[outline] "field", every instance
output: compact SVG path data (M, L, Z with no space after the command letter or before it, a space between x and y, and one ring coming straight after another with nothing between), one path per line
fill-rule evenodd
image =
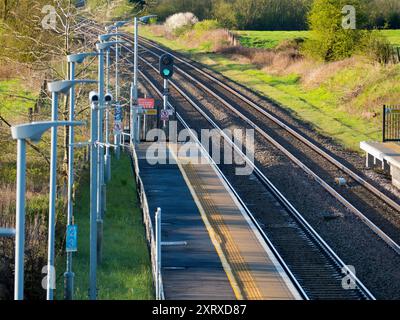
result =
M238 55L223 54L205 49L205 45L199 40L195 46L188 45L184 38L168 39L159 34L154 33L151 28L141 28L142 35L180 52L188 55L227 77L248 87L271 99L283 107L291 111L294 116L309 123L319 132L331 137L348 149L358 151L360 141L381 139L381 112L382 104L396 104L400 98L400 65L381 66L370 63L364 58L357 57L338 62L327 64L305 59L286 66L278 61L279 70L274 65L265 67L256 65L249 58ZM248 39L255 35L255 40L245 40L248 44L262 38L270 37L273 42L262 41L268 45L291 38L307 35L307 32L243 32ZM393 43L400 40L400 30L396 31L385 31Z
M235 33L239 35L241 44L246 47L261 48L274 48L280 43L285 40L290 40L298 38L302 38L305 39L309 37L309 31L235 31ZM390 42L396 46L400 46L400 30L381 30L382 34L387 37Z
M123 300L131 300L154 299L150 259L145 237L143 224L129 157L123 153L119 161L113 156L112 161L112 180L107 186L107 207L112 209L107 210L104 221L104 234L103 259L102 263L98 268L98 280L99 300L108 300L112 299ZM89 192L88 175L85 174L79 184L78 195L75 207L75 222L78 227L78 251L73 258L73 270L75 274L75 292L74 299L83 300L88 299L89 277L89 232L90 228L89 219ZM58 275L57 292L58 300L63 298L63 280L62 275L65 268L65 261L63 257L57 264L57 271Z
M235 33L239 35L241 44L246 47L261 48L274 48L280 43L285 40L289 40L299 38L307 38L310 32L306 31L235 31Z

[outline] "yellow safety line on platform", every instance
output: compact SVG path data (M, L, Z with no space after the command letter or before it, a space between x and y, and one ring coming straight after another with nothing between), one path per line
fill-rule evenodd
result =
M206 215L214 234L217 236L220 247L224 253L224 256L229 258L227 260L236 282L242 292L242 296L246 299L251 300L257 300L263 298L261 293L252 274L248 265L242 256L239 248L233 239L230 231L224 220L207 190L203 189L203 182L201 178L197 173L191 164L184 164L183 168L190 182L193 187L205 214Z

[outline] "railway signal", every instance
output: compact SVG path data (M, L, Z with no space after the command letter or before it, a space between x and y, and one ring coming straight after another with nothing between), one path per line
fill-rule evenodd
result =
M160 58L160 63L159 70L161 75L164 79L168 79L172 78L174 71L174 61L173 57L169 54L163 54Z

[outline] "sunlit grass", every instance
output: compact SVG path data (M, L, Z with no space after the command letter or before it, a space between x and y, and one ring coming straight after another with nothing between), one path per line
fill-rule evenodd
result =
M112 180L107 186L107 210L104 221L104 233L103 260L98 269L98 299L112 300L131 300L154 299L151 268L140 207L136 193L136 189L129 158L125 153L119 161L112 157ZM73 269L76 275L75 292L74 298L78 300L88 298L89 278L89 233L90 229L89 216L89 204L90 196L89 192L88 175L86 174L79 183L78 196L75 207L75 222L78 226L78 251L73 258ZM63 297L62 280L62 273L65 268L65 262L62 258L56 267L59 274L59 289L57 293L59 300Z
M293 116L309 123L319 132L332 138L347 148L359 151L359 142L365 140L380 140L380 121L376 118L371 120L360 117L360 112L349 112L344 106L342 99L344 93L341 86L352 88L357 85L349 72L357 75L357 79L362 76L364 71L355 69L348 71L339 72L336 77L316 88L304 88L296 74L281 76L269 74L253 65L232 60L225 56L218 54L205 53L198 49L186 49L179 41L166 39L162 37L152 35L147 28L141 34L172 49L188 55L227 77L254 90L288 110L292 112ZM389 84L376 89L383 95ZM375 104L380 107L380 100ZM393 80L389 82L393 84Z

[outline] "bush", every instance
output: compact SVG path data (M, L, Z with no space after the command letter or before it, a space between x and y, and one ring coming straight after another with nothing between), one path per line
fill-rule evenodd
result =
M186 31L191 28L198 22L198 18L192 13L188 12L184 13L178 13L171 16L167 18L165 23L164 25L167 31L170 32L174 33L179 32L177 33L182 33L182 30Z
M196 31L208 31L220 29L221 27L217 20L204 20L195 24L193 28Z
M393 57L393 51L394 49L388 39L384 37L379 34L371 32L366 38L365 36L364 44L362 48L363 51L368 52L368 55L372 60L381 64L388 64L392 61Z
M350 3L356 7L357 17L357 28L361 28L363 19L362 14L363 12L360 0L314 0L309 16L309 24L312 31L312 39L308 40L304 47L306 52L312 56L317 57L325 61L335 61L350 57L354 54L355 51L359 48L366 31L359 29L344 29L342 26L342 20L343 16L342 11L343 6Z

